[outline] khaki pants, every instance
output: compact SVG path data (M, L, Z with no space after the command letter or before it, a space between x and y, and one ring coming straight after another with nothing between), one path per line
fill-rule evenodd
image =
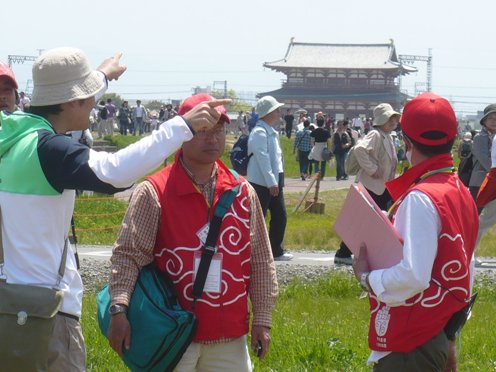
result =
M389 372L393 371L410 372L428 372L443 371L447 361L448 353L448 340L443 329L438 335L409 353L400 353L394 352L381 359L374 365L373 372Z
M246 372L252 372L252 367L250 357L248 351L246 335L227 343L209 344L191 343L174 371L179 372L206 372L210 371L215 372L227 371Z
M79 322L73 319L60 315L56 315L55 327L49 346L49 355L48 364L50 372L82 372L86 371L86 355L83 335Z

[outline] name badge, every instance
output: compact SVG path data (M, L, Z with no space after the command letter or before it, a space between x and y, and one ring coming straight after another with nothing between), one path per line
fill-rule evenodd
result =
M199 239L201 243L201 245L204 245L206 241L208 235L209 229L209 223L207 223L199 230L198 230L196 234Z
M215 293L221 293L222 273L222 261L223 257L222 253L216 253L212 258L206 280L204 288L204 292ZM200 264L201 258L201 252L197 251L194 255L194 276L193 281L195 280L198 269Z

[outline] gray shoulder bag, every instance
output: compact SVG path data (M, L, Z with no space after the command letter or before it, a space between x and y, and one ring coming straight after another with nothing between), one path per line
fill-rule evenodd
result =
M2 239L2 218L0 210L0 371L48 371L48 347L55 323L55 317L61 306L64 294L60 288L60 283L64 274L68 247L68 242L66 241L59 268L57 280L53 288L20 284L8 284L4 266L4 255Z

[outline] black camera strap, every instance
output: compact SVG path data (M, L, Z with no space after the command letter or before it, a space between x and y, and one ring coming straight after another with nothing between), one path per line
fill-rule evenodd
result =
M238 186L223 193L219 199L214 211L214 216L210 224L209 231L202 251L200 263L196 275L193 287L192 294L194 299L193 308L194 308L197 300L201 298L210 266L213 257L217 251L217 241L223 218L232 204L239 190L239 186ZM239 176L235 172L231 170L238 180Z

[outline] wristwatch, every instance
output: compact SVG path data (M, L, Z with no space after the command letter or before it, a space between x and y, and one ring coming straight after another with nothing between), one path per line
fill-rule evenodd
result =
M363 272L360 276L360 285L363 290L367 292L371 292L372 290L369 283L368 279L370 272Z
M115 315L121 313L127 313L127 306L118 304L116 304L110 306L109 311L110 315Z

